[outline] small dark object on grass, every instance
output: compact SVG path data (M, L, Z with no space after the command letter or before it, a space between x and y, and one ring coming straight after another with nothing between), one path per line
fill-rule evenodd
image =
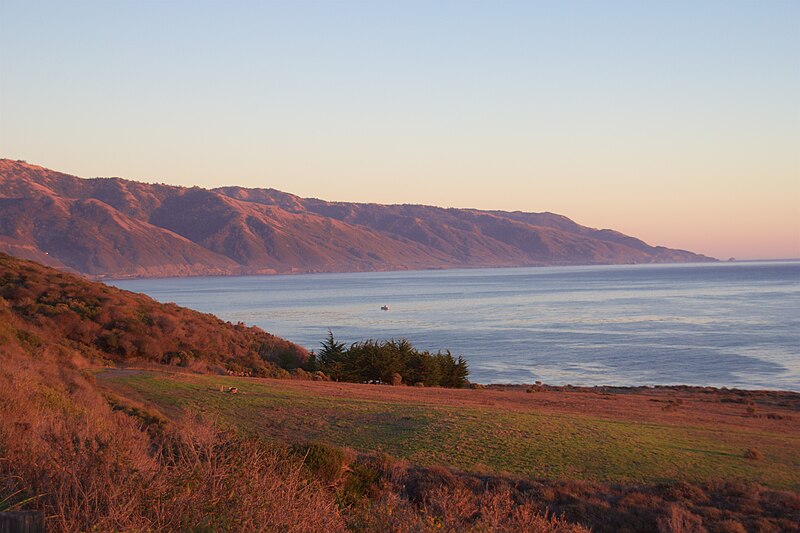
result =
M682 399L677 399L675 400L669 400L666 405L662 407L662 410L672 410L676 409L680 406L684 404Z
M763 460L764 456L762 452L755 448L747 448L744 453L744 458L757 461L759 460Z

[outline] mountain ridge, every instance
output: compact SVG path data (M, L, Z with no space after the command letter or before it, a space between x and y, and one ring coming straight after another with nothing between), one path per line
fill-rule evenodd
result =
M698 254L656 246L612 230L587 228L559 214L494 211L402 204L390 205L328 201L302 197L269 188L221 187L212 189L145 183L119 178L82 178L18 161L0 158L0 251L92 277L160 277L206 275L230 275L563 265L688 262L715 260Z

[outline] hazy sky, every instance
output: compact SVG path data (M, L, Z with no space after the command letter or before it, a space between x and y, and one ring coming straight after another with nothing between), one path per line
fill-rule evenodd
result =
M269 187L323 199L557 212L588 226L617 229L650 242L726 258L800 257L800 1L539 2L529 1L260 2L0 1L0 155L87 177L112 176L185 185Z

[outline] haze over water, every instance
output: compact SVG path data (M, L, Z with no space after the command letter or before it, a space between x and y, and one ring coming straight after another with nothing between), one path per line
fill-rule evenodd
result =
M679 265L646 265L561 267L235 277L180 278L113 281L117 287L148 294L159 301L176 303L235 322L251 324L315 350L331 328L337 339L348 343L366 339L407 338L417 347L432 350L447 349L468 359L472 382L530 383L538 379L549 384L600 385L686 384L746 388L774 388L800 391L800 262L770 262Z

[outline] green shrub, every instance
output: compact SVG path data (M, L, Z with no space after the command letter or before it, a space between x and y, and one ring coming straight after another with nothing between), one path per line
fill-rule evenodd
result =
M406 339L382 341L369 340L353 344L347 349L343 343L337 342L329 329L328 337L323 343L316 362L319 369L336 381L362 382L396 384L403 383L421 383L427 386L436 386L460 388L466 386L469 373L467 362L463 357L454 358L449 351L432 353L415 349Z
M333 483L339 480L349 462L349 458L344 449L321 443L293 444L290 449L292 453L302 458L303 464L309 472L321 481L328 483Z
M382 477L381 472L369 465L361 463L354 463L350 468L339 495L339 503L343 506L352 506L364 501L367 498L371 498L377 490Z

